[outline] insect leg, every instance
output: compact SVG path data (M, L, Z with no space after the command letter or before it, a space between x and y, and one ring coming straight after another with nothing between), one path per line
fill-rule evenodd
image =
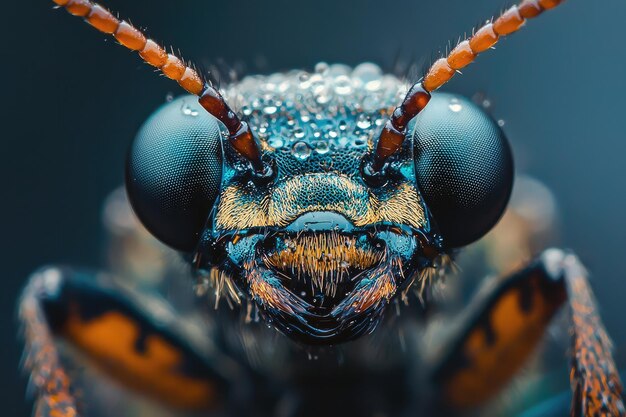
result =
M566 415L570 409L572 398L572 393L567 391L554 396L535 405L522 413L517 415L517 417L561 417ZM620 376L623 380L626 376L626 372L621 372Z
M26 353L25 367L31 374L31 380L38 394L35 416L78 416L80 411L73 393L72 381L62 363L57 341L62 340L78 350L97 368L124 386L146 395L174 409L188 410L207 409L220 409L233 393L231 381L238 380L245 384L246 378L238 364L218 351L214 344L199 331L191 329L189 323L180 319L162 300L143 295L134 299L131 295L112 283L104 274L89 274L66 269L48 268L32 275L19 303L19 317L24 326Z
M25 348L24 368L30 373L30 388L36 390L37 394L33 415L37 417L47 417L55 415L62 417L73 417L78 416L76 402L70 391L70 380L60 360L53 338L36 294L46 290L47 283L54 285L57 275L43 272L33 277L19 304L19 319L24 328Z
M573 350L571 380L574 395L572 401L572 416L590 416L601 415L624 416L621 383L611 355L611 343L595 309L585 270L575 256L553 248L543 253L538 259L522 270L500 281L483 297L470 307L459 336L455 338L435 369L432 376L440 391L440 403L454 409L472 408L485 404L498 393L525 363L541 339L551 319L563 304L569 300L569 309L572 319Z
M578 262L577 258L570 254L565 256L562 261L569 298L569 303L572 320L572 348L573 354L570 375L571 386L573 393L571 415L575 417L584 416L626 416L626 412L622 396L623 387L612 356L612 343L596 309L593 294L586 278L587 274L583 266Z

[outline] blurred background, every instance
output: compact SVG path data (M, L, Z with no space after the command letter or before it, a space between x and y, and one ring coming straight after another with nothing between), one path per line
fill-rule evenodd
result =
M139 126L170 94L181 94L174 83L158 75L122 47L44 0L5 4L3 80L5 96L2 106L4 132L1 170L5 197L2 206L3 289L0 293L0 329L2 338L0 364L3 415L24 416L31 412L24 398L26 380L17 369L22 349L17 337L15 306L18 294L29 273L41 265L55 263L95 266L103 264L101 206L107 194L122 182L126 150ZM626 2L619 0L573 0L529 23L527 28L500 43L444 88L471 97L478 93L489 100L494 117L501 119L514 149L517 169L538 179L553 191L561 213L560 244L576 251L592 273L594 287L605 322L616 343L618 363L626 367L626 329L623 324L626 299L626 269L623 262L626 245L626 116L626 35L622 28L626 13ZM388 71L426 62L485 18L500 12L502 0L289 1L285 0L220 2L192 1L110 0L104 4L147 30L150 37L181 50L185 57L205 68L225 63L246 73L264 73L293 68L311 69L319 61L355 64L371 60Z

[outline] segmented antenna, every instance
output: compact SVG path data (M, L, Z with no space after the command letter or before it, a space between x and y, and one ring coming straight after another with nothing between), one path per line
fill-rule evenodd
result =
M101 32L113 35L120 44L133 51L137 51L143 61L157 68L167 77L178 82L183 89L192 94L199 96L199 101L205 110L220 120L227 127L230 136L229 141L235 150L250 162L257 173L267 175L268 167L264 166L261 157L261 151L255 137L246 122L242 121L228 105L220 93L191 66L187 64L175 55L168 53L163 47L147 37L138 29L129 23L114 16L110 11L98 4L85 0L53 0L55 4L64 8L72 15L84 18L86 22Z
M142 32L127 22L117 18L109 11L100 5L86 0L52 0L58 5L63 7L72 15L84 18L86 22L101 32L113 35L120 44L131 50L138 52L143 61L157 68L167 77L178 82L181 87L191 94L198 95L203 91L205 82L195 69L187 65L183 61L173 54L168 54L164 48L145 36Z
M458 44L448 55L435 61L427 72L422 83L426 90L432 92L439 88L451 79L454 74L475 60L477 55L493 47L501 38L519 30L524 24L526 20L536 17L545 11L554 8L565 0L524 0L519 5L515 5L510 8L494 21L486 24L480 28L468 39Z
M493 47L500 38L517 31L524 25L525 21L561 4L564 0L523 0L519 5L515 5L510 8L494 21L490 21L480 28L468 39L461 42L445 57L439 59L433 63L426 73L425 77L411 88L401 105L397 107L381 132L370 168L370 176L382 169L387 159L401 148L406 134L406 127L409 121L425 108L430 99L430 93L436 90L450 80L455 73L474 61L479 54Z

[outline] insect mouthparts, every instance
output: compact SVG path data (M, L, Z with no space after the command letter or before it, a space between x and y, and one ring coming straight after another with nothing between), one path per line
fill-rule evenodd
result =
M336 297L343 298L347 292L352 291L365 271L379 264L384 255L384 250L379 250L366 233L355 234L339 232L331 230L296 233L281 233L265 241L262 257L265 266L276 273L277 277L295 294L308 300L317 307L332 306L337 302ZM315 223L325 228L329 223Z

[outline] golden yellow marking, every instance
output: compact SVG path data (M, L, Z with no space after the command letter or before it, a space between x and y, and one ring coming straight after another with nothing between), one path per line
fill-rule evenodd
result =
M248 228L273 226L284 227L304 213L314 211L332 211L344 215L359 227L379 222L388 222L407 225L417 228L425 226L425 215L418 192L415 188L407 184L402 184L385 198L381 199L374 195L367 187L354 181L345 175L334 173L314 173L291 178L275 186L270 195L260 196L234 185L226 188L221 195L216 218L217 228L225 230L240 230Z
M265 258L264 262L266 266L275 268L284 272L294 279L299 279L302 273L312 277L312 285L329 295L334 296L337 288L337 284L348 278L348 269L362 270L371 267L380 261L382 254L366 250L357 246L357 241L355 237L347 236L332 232L312 235L302 235L285 241L286 248Z
M177 368L181 364L182 358L181 352L161 337L152 333L145 338L145 352L136 352L135 344L140 334L139 325L119 312L110 311L92 320L85 321L77 314L70 314L64 330L68 338L95 360L97 365L132 388L136 389L178 408L199 409L215 406L217 401L215 388L209 381L194 379L181 374Z
M387 272L377 278L375 285L357 293L352 304L352 308L358 313L363 312L375 305L383 301L389 302L389 301L396 291L397 287L388 270Z
M259 299L260 303L265 306L274 309L293 315L298 313L295 309L297 306L297 298L294 296L284 288L276 288L266 281L260 274L257 266L247 265L246 268L248 272L247 278L252 296Z
M483 404L499 391L515 374L522 366L530 355L541 338L553 314L561 304L557 302L551 303L542 296L537 279L532 279L532 309L526 313L520 309L521 292L520 288L513 288L499 299L491 311L489 317L494 338L493 345L488 342L484 327L476 327L466 339L463 351L470 365L462 369L446 383L445 390L447 397L458 408L474 407Z

